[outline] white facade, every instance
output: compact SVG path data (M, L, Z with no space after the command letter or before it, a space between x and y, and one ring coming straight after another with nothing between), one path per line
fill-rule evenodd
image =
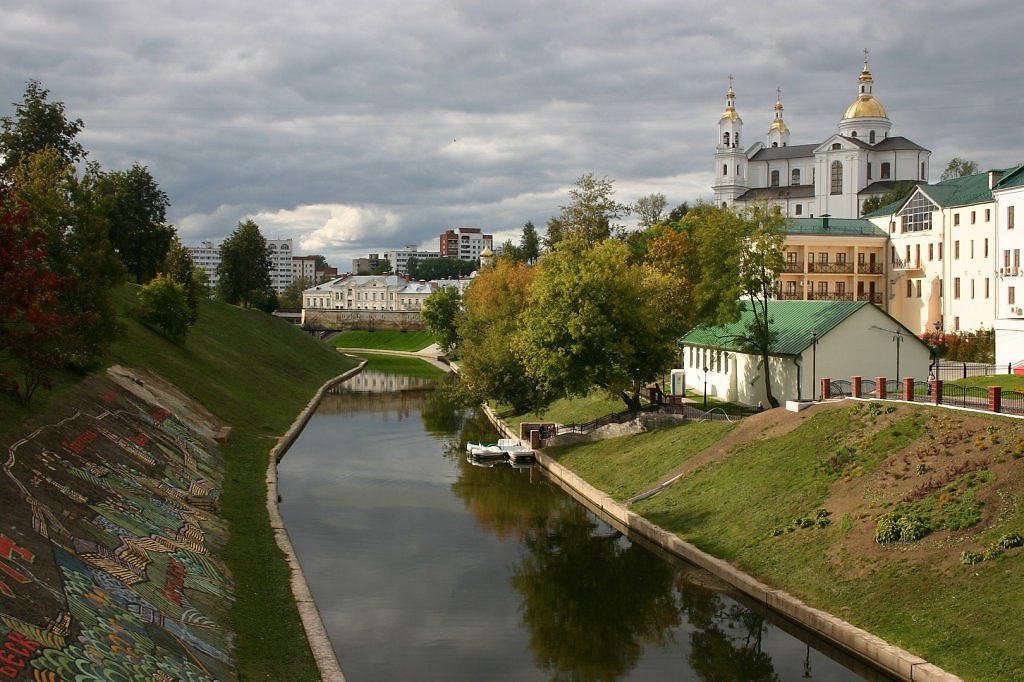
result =
M441 256L471 261L478 259L482 251L486 248L493 250L493 235L483 234L480 228L459 227L442 233L439 237L439 251Z
M401 249L395 249L384 252L386 257L391 266L392 271L398 275L408 276L408 260L413 257L420 259L438 258L442 255L437 251L420 251L416 245L408 245Z
M438 288L432 283L410 282L405 276L393 275L346 275L322 284L317 285L303 291L302 298L302 309L364 310L371 311L418 311L422 309L424 300Z
M1000 186L993 190L995 215L997 224L995 248L995 261L992 268L992 273L996 283L995 294L996 301L994 326L997 364L1015 365L1024 362L1024 265L1021 261L1021 255L1024 250L1024 225L1019 221L1024 219L1024 167L1019 167L1001 179Z
M187 246L185 247L192 258L194 265L202 270L206 274L208 285L214 290L219 282L219 277L217 270L220 263L220 256L219 247L213 241L205 240L198 246Z
M790 145L790 131L784 120L780 91L775 106L775 113L764 142L757 142L744 150L741 146L742 121L735 108L735 93L731 83L726 95L726 108L719 120L719 135L715 155L714 204L723 207L750 205L755 202L778 206L785 216L810 218L825 215L840 218L860 217L862 204L868 198L884 194L903 181L927 181L931 152L905 138L889 136L892 125L884 106L873 96L873 79L865 59L863 71L859 74L857 98L847 108L837 126L837 133L821 143Z
M293 260L292 239L283 240L266 240L268 257L270 261L270 269L271 285L275 292L282 293L296 276ZM221 262L220 253L220 246L209 240L204 240L197 246L185 246L191 256L196 267L201 268L207 276L209 286L215 289L219 281L217 270Z
M775 303L773 315L780 327L780 339L789 339L788 348L770 356L770 371L773 395L781 404L788 400L820 398L820 378L827 377L838 380L848 380L855 375L866 379L911 377L922 381L927 379L932 352L916 335L877 307L869 304L784 301ZM709 345L688 341L689 335L683 339L682 363L687 387L701 396L706 389L708 397L749 405L768 404L764 383L762 357L724 344ZM843 306L852 313L836 318L830 312ZM800 311L794 320L786 312L787 307ZM725 339L728 334L712 334ZM812 328L820 333L811 336Z

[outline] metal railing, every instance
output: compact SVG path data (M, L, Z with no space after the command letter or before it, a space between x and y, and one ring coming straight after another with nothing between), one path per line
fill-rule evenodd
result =
M985 376L1007 374L1011 374L1013 370L1012 364L1000 365L980 363L940 361L935 367L936 377L944 381L966 378L972 376Z

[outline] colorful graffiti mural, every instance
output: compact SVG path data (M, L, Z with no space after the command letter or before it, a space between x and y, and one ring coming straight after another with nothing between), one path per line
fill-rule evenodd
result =
M179 417L103 379L91 379L86 385L92 400L82 401L62 419L38 428L5 447L0 496L0 681L221 680L235 679L228 618L233 586L217 551L226 540L226 524L216 515L223 468L215 443L197 434Z

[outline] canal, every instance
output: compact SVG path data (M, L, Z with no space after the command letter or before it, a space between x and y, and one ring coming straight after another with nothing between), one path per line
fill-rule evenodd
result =
M740 598L710 574L649 550L613 529L549 481L540 469L472 466L464 457L466 440L494 440L497 435L480 412L456 408L424 378L365 371L327 397L279 466L281 513L348 682L375 680L706 680L887 680Z

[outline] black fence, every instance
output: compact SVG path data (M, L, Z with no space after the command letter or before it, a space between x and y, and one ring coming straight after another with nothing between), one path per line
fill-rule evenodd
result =
M618 424L627 422L637 418L641 413L658 411L660 409L656 406L647 405L639 410L625 411L614 413L586 422L578 424L574 422L566 425L560 425L557 429L557 435L569 433L587 433L603 426L614 423Z
M1020 415L1024 415L1024 392L1013 390L1001 391L1001 411L1005 413Z
M946 381L950 381L975 376L985 376L1014 373L1012 364L1001 365L978 363L940 361L934 369L936 378Z

